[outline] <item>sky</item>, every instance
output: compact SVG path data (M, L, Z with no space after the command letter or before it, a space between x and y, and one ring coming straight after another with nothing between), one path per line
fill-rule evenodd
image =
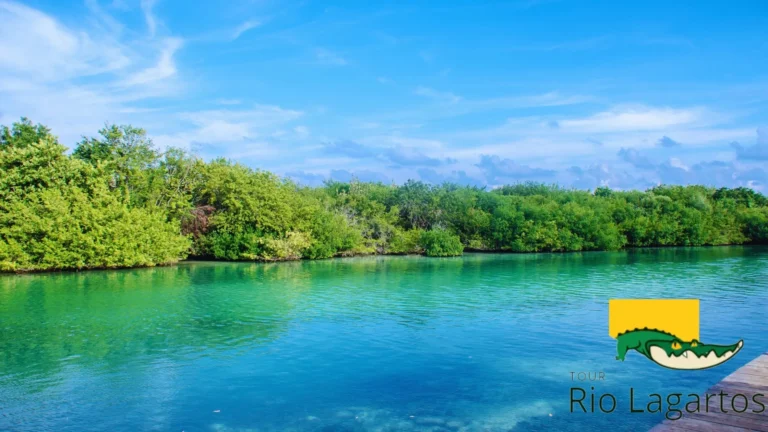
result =
M584 189L606 186L619 189L645 189L660 184L699 184L730 187L745 186L768 193L768 1L649 1L636 2L555 0L402 2L233 0L225 2L193 2L177 0L39 0L24 2L0 0L0 124L9 125L23 116L50 127L64 145L73 148L83 136L93 136L106 124L130 124L146 129L157 148L182 147L207 160L223 157L315 186L327 179L396 182L412 179L433 183L450 182L490 187L530 180Z

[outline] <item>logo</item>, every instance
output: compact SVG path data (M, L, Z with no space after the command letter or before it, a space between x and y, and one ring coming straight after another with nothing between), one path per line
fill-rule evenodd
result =
M609 304L609 335L617 340L617 360L624 361L629 350L634 350L661 366L672 369L689 370L706 369L720 365L734 357L743 348L743 339L732 345L711 345L699 341L699 299L610 299Z

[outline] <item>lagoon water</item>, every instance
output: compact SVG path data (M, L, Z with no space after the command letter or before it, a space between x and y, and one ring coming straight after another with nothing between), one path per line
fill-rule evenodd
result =
M768 348L768 247L722 247L633 250L624 252L563 254L469 254L460 258L372 257L271 264L190 262L167 268L0 276L0 430L35 431L461 431L551 430L555 431L646 430L662 419L663 414L629 414L629 388L634 388L635 408L646 406L650 393L700 393ZM662 369L633 351L624 363L615 360L615 341L607 335L608 298L701 298L701 341L728 345L744 338L745 348L732 360L714 369L687 372ZM570 388L614 394L619 404L611 414L570 412ZM572 382L571 372L604 372L604 381Z

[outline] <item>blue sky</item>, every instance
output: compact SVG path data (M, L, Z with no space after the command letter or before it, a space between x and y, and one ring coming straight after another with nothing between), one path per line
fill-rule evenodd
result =
M64 145L73 147L81 135L93 135L106 122L142 126L160 148L177 145L208 159L221 156L315 185L328 178L403 182L410 178L433 182L449 181L489 186L533 180L578 187L646 188L661 183L748 186L768 193L768 3L761 1L644 2L528 0L505 2L446 1L438 2L283 2L244 0L199 3L175 0L113 0L0 2L0 123L8 124L24 116L51 126Z

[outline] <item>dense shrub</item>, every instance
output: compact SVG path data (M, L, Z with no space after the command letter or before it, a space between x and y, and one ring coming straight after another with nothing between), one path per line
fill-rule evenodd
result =
M612 190L603 186L592 192L536 183L509 185L493 190L449 184L433 185L411 180L399 186L376 183L330 181L320 188L302 187L274 174L222 159L206 162L179 149L156 150L144 130L128 126L106 126L96 138L83 138L70 157L46 127L25 120L0 130L0 271L146 266L170 263L188 256L232 260L264 260L317 259L356 254L400 254L423 253L429 256L459 255L465 250L524 252L557 252L620 249L626 247L719 245L768 242L768 198L748 188L711 188L700 186L658 186L644 192Z
M461 242L459 237L443 229L434 229L425 232L421 235L420 242L426 255L433 257L458 256L462 254L464 247Z
M59 269L108 268L157 265L171 263L185 257L190 244L180 233L178 223L170 222L162 212L146 208L131 207L117 194L110 190L108 173L101 169L65 155L65 148L44 128L25 121L0 131L0 271L19 271Z
M385 252L389 254L406 254L421 253L423 252L423 248L421 240L423 232L423 230L417 229L407 230L396 228L389 242Z

